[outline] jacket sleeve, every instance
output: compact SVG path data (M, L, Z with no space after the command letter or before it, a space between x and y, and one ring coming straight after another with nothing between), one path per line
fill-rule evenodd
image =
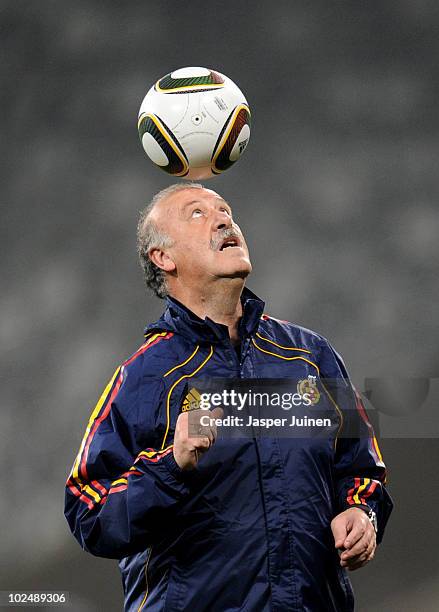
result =
M91 416L79 451L67 481L65 495L65 515L71 530L83 549L95 555L119 559L143 550L164 534L179 506L190 492L186 482L187 473L180 469L174 458L172 444L163 449L146 446L140 450L136 444L138 422L135 421L140 409L139 373L122 365L116 371L97 404ZM153 429L153 413L161 399L160 386L151 382L142 395L141 409L152 412L150 440L156 439ZM148 440L148 431L142 435L142 440Z
M360 395L352 385L342 359L328 343L324 350L323 372L328 379L328 388L332 387L331 396L336 396L341 401L337 402L341 415L341 426L337 435L334 465L334 475L337 510L341 512L352 507L360 507L367 511L371 509L376 513L378 525L377 538L378 544L382 539L385 527L393 507L393 502L386 488L387 473L374 431L366 412Z

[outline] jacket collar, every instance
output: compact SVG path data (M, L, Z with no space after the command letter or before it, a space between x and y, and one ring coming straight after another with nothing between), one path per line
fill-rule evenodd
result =
M167 308L158 321L149 325L145 329L145 333L149 333L155 329L169 331L183 335L193 341L211 343L219 342L229 338L228 327L215 322L208 317L203 320L175 298L168 296L166 300ZM239 324L239 334L241 338L252 335L257 330L265 303L250 290L244 286L241 296L241 301L243 309L243 314Z

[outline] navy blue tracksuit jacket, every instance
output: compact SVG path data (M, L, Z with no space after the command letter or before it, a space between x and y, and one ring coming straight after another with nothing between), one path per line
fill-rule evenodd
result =
M373 508L378 515L379 541L393 504L385 488L385 467L373 432L357 394L351 393L356 408L345 414L326 393L328 410L338 425L330 436L297 438L251 437L217 441L191 472L181 470L173 457L173 431L188 389L198 377L257 378L336 379L352 390L343 363L326 339L311 331L263 314L264 303L246 288L242 293L243 314L239 328L241 343L239 355L230 342L227 328L208 319L201 320L176 300L168 297L166 310L158 321L146 328L145 341L138 351L117 369L93 411L66 486L65 516L76 539L91 554L120 560L126 611L261 612L269 611L352 612L353 596L347 573L341 568L330 527L333 516L354 505ZM342 429L351 427L356 419L355 430L367 433L353 438L344 437Z

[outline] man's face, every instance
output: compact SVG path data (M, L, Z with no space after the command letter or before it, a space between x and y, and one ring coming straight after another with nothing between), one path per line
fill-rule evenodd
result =
M231 207L213 190L188 187L169 196L157 204L153 212L155 223L174 241L173 246L166 249L166 253L173 261L179 280L188 286L196 286L212 278L245 278L252 270L247 246L239 226L233 222Z

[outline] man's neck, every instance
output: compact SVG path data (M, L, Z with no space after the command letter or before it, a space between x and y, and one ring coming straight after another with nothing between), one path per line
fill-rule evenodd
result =
M240 299L244 284L244 279L238 278L233 279L220 279L206 287L189 288L173 287L172 295L201 319L208 317L215 322L224 325L228 327L230 339L233 344L239 344L238 324L242 315L242 305Z

